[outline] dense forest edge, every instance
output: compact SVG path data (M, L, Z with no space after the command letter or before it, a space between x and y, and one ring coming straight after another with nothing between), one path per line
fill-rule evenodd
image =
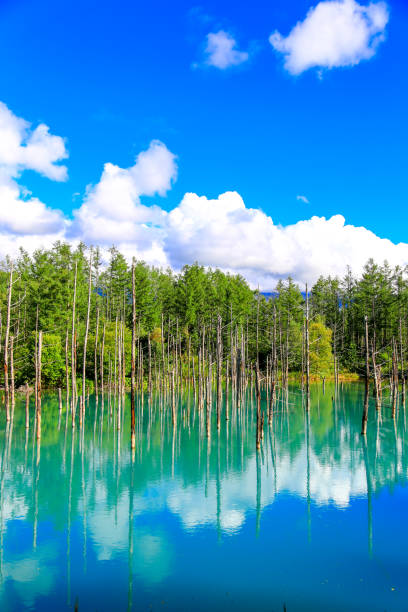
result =
M120 377L125 387L130 386L133 312L135 317L135 346L136 376L140 389L150 387L153 380L177 367L176 376L192 379L204 363L217 362L218 374L224 379L232 375L239 359L242 367L250 368L256 364L283 386L290 380L303 381L308 367L310 380L368 377L373 378L397 376L404 384L407 339L408 282L407 269L368 261L359 279L348 270L343 278L321 277L305 292L290 278L278 282L273 292L268 295L252 290L242 276L228 274L196 264L184 266L180 273L151 267L141 261L130 262L113 246L109 251L109 260L103 266L100 249L57 242L52 248L36 250L31 256L22 250L17 258L2 260L0 274L0 357L4 365L0 382L6 392L34 382L38 365L38 345L41 337L41 385L50 388L65 387L80 391L83 379L92 392Z

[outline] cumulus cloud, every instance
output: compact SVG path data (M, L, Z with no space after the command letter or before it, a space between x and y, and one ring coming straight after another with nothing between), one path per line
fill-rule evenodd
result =
M166 195L177 175L176 157L161 141L152 141L148 149L139 154L134 165L126 169L110 163L106 163L100 180L96 185L89 186L82 206L74 212L74 222L70 231L70 235L79 237L86 242L101 245L121 244L126 252L133 250L133 254L159 265L166 264L161 244L164 240L163 231L165 222L166 212L156 205L147 206L142 204L140 200L141 196Z
M359 272L369 257L374 257L379 261L386 259L393 265L408 263L408 244L402 243L396 245L389 240L380 238L366 228L347 225L343 216L335 215L329 219L315 216L288 226L282 226L274 223L272 218L259 209L247 208L237 192L228 192L213 200L194 194L186 194L179 206L172 210L166 218L166 239L163 245L170 263L176 268L196 260L206 265L217 266L230 271L243 274L255 286L259 283L264 290L272 288L277 279L290 275L299 283L314 282L321 274L342 275L348 264L354 271Z
M161 141L152 141L147 149L138 155L133 166L122 168L112 163L106 163L99 182L88 187L82 203L70 219L54 208L48 207L19 184L19 177L24 170L33 169L55 180L62 180L66 172L58 163L67 156L63 140L50 134L47 127L39 131L1 105L0 112L0 255L15 255L21 245L29 252L40 246L49 246L56 240L83 241L88 244L97 244L106 249L114 243L129 260L134 256L154 265L172 267L176 270L195 262L241 274L254 286L267 290L272 289L278 279L290 275L299 283L313 283L321 274L342 275L348 265L358 274L368 258L373 257L378 261L388 260L392 266L408 264L408 243L393 244L390 240L380 238L366 228L347 225L343 216L335 215L329 219L315 216L287 226L280 225L259 208L248 208L238 192L227 192L214 199L188 192L179 204L168 212L154 200L148 205L141 198L165 196L177 176L176 156ZM30 145L39 148L41 155L34 156ZM3 147L6 139L10 147Z
M5 104L0 103L0 236L3 253L13 253L19 243L29 250L44 243L49 244L64 236L68 223L60 211L48 207L37 198L32 196L19 184L18 179L24 170L33 170L52 180L62 181L67 179L67 168L59 163L68 156L62 137L51 135L48 127L42 123L33 130L27 121L14 115Z
M205 64L224 70L232 66L236 66L245 62L250 58L248 52L240 51L237 47L237 42L231 34L223 30L221 30L215 33L209 33L207 36L207 42L205 50L206 59Z
M328 68L357 65L360 61L369 59L374 55L380 42L384 40L385 30L389 17L388 6L383 2L374 2L364 6L354 0L324 0L309 10L304 21L298 22L286 38L276 31L270 36L269 40L273 48L284 56L284 66L291 73L295 75L314 67L321 68Z
M67 179L67 168L58 162L68 157L64 141L61 137L50 134L48 126L40 124L33 130L28 122L14 115L4 103L0 102L0 168L11 176L18 176L23 170L31 169L53 180L63 181Z
M30 197L25 199L16 183L12 180L8 179L2 175L0 169L0 227L3 232L9 233L14 235L39 234L37 235L51 234L60 231L64 224L63 214L59 211L48 208L41 201L34 197Z

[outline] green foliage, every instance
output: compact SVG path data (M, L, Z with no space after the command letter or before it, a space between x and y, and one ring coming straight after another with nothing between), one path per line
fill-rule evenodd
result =
M321 317L317 317L316 320L311 323L309 328L310 332L310 372L314 375L329 375L333 370L332 337L332 331L327 327L324 324Z
M65 364L64 347L60 335L44 333L43 337L42 356L41 360L42 366L42 385L51 387L60 385L65 380ZM34 359L30 357L35 356L36 336L35 332L31 332L25 344L21 346L17 345L15 354L16 360L16 381L17 385L21 385L35 379L35 370Z
M95 345L99 369L104 336L104 379L114 361L119 327L124 323L126 376L130 375L132 307L132 266L114 246L110 249L108 262L103 264L99 249L89 249L80 243L76 248L58 241L49 249L38 249L31 256L22 250L14 264L10 335L14 335L16 383L21 384L34 379L34 351L36 330L42 330L44 339L42 376L44 385L56 386L65 383L65 358L71 367L72 324L75 328L78 384L82 376L83 350L88 303L88 278L91 271L90 324L87 349L86 377L93 381ZM299 372L304 364L305 294L291 278L279 281L274 294L269 299L250 288L244 278L194 264L184 266L180 273L151 267L142 261L134 261L137 346L146 357L149 337L153 356L160 364L163 348L166 355L176 344L184 355L189 350L195 356L204 339L208 350L215 356L217 318L221 317L224 362L229 356L232 342L246 341L245 360L254 363L258 356L262 369L275 350L279 372ZM389 371L393 341L397 341L399 358L408 364L408 281L406 268L392 268L385 262L382 266L369 259L359 280L348 270L343 279L320 277L310 291L310 361L312 374L332 374L334 358L343 370L364 374L365 364L365 315L368 319L370 346L384 372ZM0 263L1 348L4 346L10 263L8 259ZM76 274L75 316L73 321L73 291ZM98 336L95 339L97 316L99 321Z
M49 386L54 386L64 380L65 366L61 336L54 334L44 334L43 339L42 362L42 372L44 383Z

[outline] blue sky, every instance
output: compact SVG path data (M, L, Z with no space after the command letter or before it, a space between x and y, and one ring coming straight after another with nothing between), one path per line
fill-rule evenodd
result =
M262 209L277 224L289 225L314 216L344 215L347 224L364 227L394 242L407 241L407 137L406 104L408 92L406 38L408 23L408 5L401 0L384 3L389 18L372 56L345 67L313 67L295 75L285 67L283 54L274 49L267 38L276 30L284 37L319 3L302 0L253 1L249 4L218 1L198 4L184 2L114 3L89 1L1 0L0 5L0 44L1 58L0 100L16 115L35 125L44 122L52 133L64 138L69 157L66 162L69 179L63 182L48 180L29 169L19 173L19 182L49 207L61 209L70 219L72 209L80 206L87 185L98 183L106 161L128 169L139 152L147 149L152 139L159 139L177 157L178 177L165 197L154 197L154 202L167 212L178 205L187 191L213 199L225 191L238 191L248 208ZM209 64L208 34L221 32L233 38L244 62L222 68ZM141 201L149 205L153 200L141 194ZM367 8L368 3L361 1L354 5ZM309 202L296 198L302 194Z

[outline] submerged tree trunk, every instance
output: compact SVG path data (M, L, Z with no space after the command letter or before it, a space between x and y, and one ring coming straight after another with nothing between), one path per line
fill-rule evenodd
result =
M369 348L368 325L368 319L366 314L365 316L365 343L366 365L365 390L364 404L362 420L362 424L361 435L366 435L367 428L368 414L369 387Z
M86 390L86 368L87 346L89 330L90 309L91 299L91 292L92 270L92 250L91 252L89 262L88 292L87 307L87 311L85 333L84 339L83 358L82 385L82 418L85 412Z
M72 405L72 427L75 427L76 398L76 361L75 357L76 353L76 338L75 323L76 301L77 279L77 260L75 263L74 283L73 292L72 315L71 342L71 373L72 395L71 399Z
M393 339L392 367L392 373L391 377L392 383L391 388L392 386L392 418L395 419L397 402L398 394L398 388L399 384L398 375L397 352L395 339Z
M132 328L131 351L131 449L134 450L135 448L135 355L136 315L135 292L135 271L134 260L132 263Z
M208 356L208 368L207 385L206 408L206 430L207 438L210 438L211 434L211 420L212 398L212 357L210 353Z
M38 341L37 368L37 386L37 404L36 408L37 426L37 439L41 438L41 405L42 389L41 385L42 371L42 352L43 336L43 332L39 330Z
M176 409L175 388L175 369L173 364L173 367L171 371L171 397L172 417L172 421L173 425L175 425L177 420L176 413Z
M222 324L222 320L220 315L218 315L217 320L217 352L216 350L217 360L216 364L217 372L217 429L220 430L221 418L222 389L222 383L221 379L222 373L222 342L221 338Z
M310 350L309 327L309 308L308 287L306 283L306 324L305 333L306 335L305 340L306 356L305 354L306 362L306 410L309 411L310 409Z
M104 400L104 365L105 359L104 361L105 344L106 322L105 320L104 322L102 336L102 344L100 354L100 379L101 383L102 401Z
M69 395L69 342L69 336L68 325L66 330L65 347L65 365L66 387L66 401L68 407Z
M151 343L150 332L148 335L148 389L149 399L151 399L152 389L152 360Z
M376 406L376 410L379 410L381 406L381 372L379 367L376 362L376 356L374 344L372 341L372 347L371 351L373 368L374 383L375 387Z
M367 431L368 411L369 393L367 387L365 390L364 403L362 420L362 424L361 435L365 436Z
M94 355L94 387L95 399L97 405L99 400L98 395L99 390L98 387L98 347L99 325L99 307L97 307L96 314L96 327L95 332Z
M25 406L26 416L25 425L26 429L29 429L29 411L30 391L29 386L27 381L26 386L26 399Z
M7 313L6 326L4 348L4 376L5 396L6 416L6 420L10 422L10 403L9 388L8 369L9 347L10 320L11 314L11 297L12 293L13 273L13 263L11 262L10 266L9 283L8 287L7 306Z
M263 427L263 413L261 413L261 400L260 379L259 364L257 361L256 366L256 446L257 450L260 450L261 444L262 435Z
M14 411L15 401L15 384L14 361L14 335L11 335L10 342L10 371L11 393L11 403L12 411Z
M401 401L404 406L405 404L405 373L404 352L403 348L402 325L402 320L400 316L399 323L399 328L400 350L400 356L401 372L402 394Z

